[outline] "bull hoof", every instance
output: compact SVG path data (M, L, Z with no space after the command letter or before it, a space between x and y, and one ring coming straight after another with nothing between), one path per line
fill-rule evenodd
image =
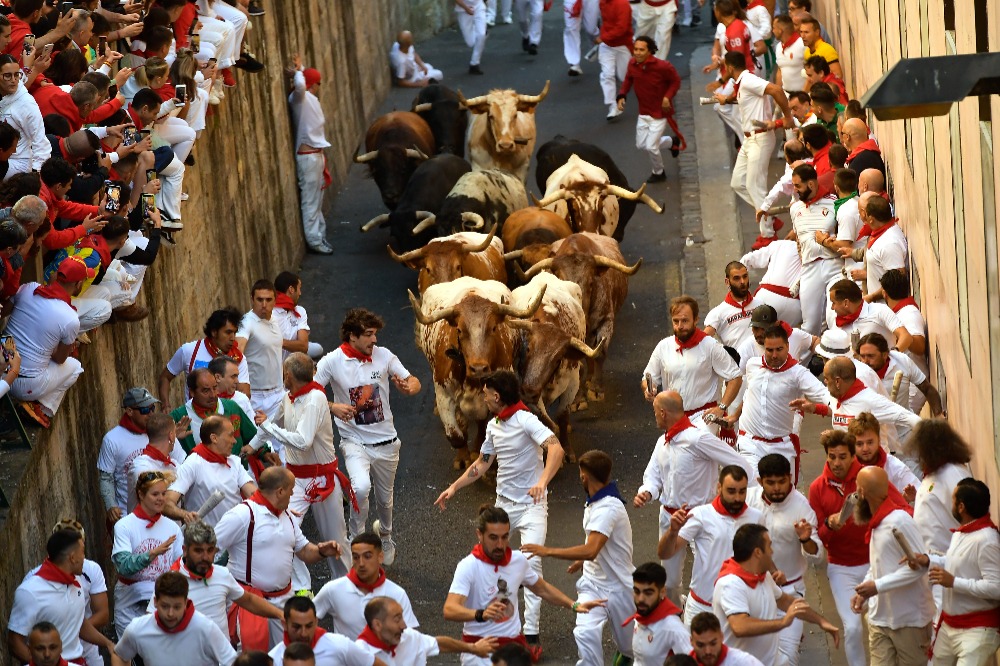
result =
M467 449L460 449L455 451L455 457L453 461L453 469L457 471L461 471L467 468L471 463L470 455Z
M577 457L575 453L572 449L567 448L564 458L565 463L576 464L577 462Z
M587 398L588 400L596 402L600 402L604 401L605 397L605 392L602 390L596 390L589 387L586 392Z
M570 411L576 413L574 412L586 411L589 406L586 400L581 400L574 403L570 406Z

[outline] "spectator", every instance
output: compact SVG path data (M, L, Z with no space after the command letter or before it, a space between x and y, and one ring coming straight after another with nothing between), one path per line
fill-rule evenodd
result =
M151 89L146 88L138 91L128 108L128 113L137 129L141 130L148 125L154 130L152 137L155 146L170 146L174 155L157 155L156 171L163 180L161 189L156 201L157 206L166 219L179 224L181 219L180 206L185 167L184 160L188 155L195 139L194 131L180 120L182 128L175 125L168 135L184 140L175 146L170 144L167 137L163 136L153 123L157 120L162 104L161 97Z
M322 346L309 340L310 329L306 310L298 304L302 294L302 282L298 275L284 270L275 279L276 299L272 316L277 320L284 336L283 349L283 359L293 352L307 353L312 359L317 360L323 356L324 352Z
M814 55L822 56L829 64L831 72L839 79L843 80L843 72L836 49L825 41L821 33L821 26L818 20L811 16L807 15L802 17L798 25L801 38L806 47L804 57L807 62Z
M44 237L42 244L47 250L56 250L71 246L89 233L103 228L107 222L99 217L101 212L97 206L66 201L66 193L70 190L77 172L73 166L61 158L54 157L49 159L42 165L40 198L46 203L48 220L53 227ZM54 225L57 217L81 222L83 223L67 229L55 230Z
M806 90L808 90L817 83L825 83L833 89L837 96L838 104L845 105L850 101L846 91L846 85L842 79L836 76L831 72L830 65L824 57L820 55L814 55L804 62L804 72L806 76Z
M443 73L439 70L424 62L417 53L413 44L412 34L405 30L398 34L389 54L393 77L398 86L412 88L424 87L429 84L440 83L443 78Z
M832 177L832 170L829 160L828 154L831 144L829 133L820 123L814 123L804 127L801 131L803 142L812 154L812 165L818 177L822 179L825 174L831 174L829 185L820 180L820 187L825 191L829 192L833 188Z
M0 223L0 284L0 301L7 302L16 292L20 285L21 269L23 265L23 260L19 254L20 250L24 247L29 237L23 226L15 220L7 219ZM19 262L17 268L13 264L14 260Z
M217 55L224 84L229 87L235 86L236 82L231 69L234 66L250 73L258 73L264 69L264 65L256 60L249 52L244 50L242 45L248 25L247 14L221 0L199 0L199 19L209 30L213 25L210 20L216 20L215 27L221 27L230 31L228 38L224 40Z
M293 60L294 89L289 97L295 129L296 165L301 202L302 219L307 244L311 252L328 255L334 251L326 242L326 224L322 209L322 192L330 183L323 150L331 146L325 135L325 118L318 96L321 74L313 68L303 69L301 57L295 53Z
M96 54L89 44L90 40L94 33L94 24L90 12L84 9L76 9L71 12L74 22L68 36L69 42L66 48L69 50L77 50L82 52L88 63L96 58Z
M805 90L806 80L802 73L804 62L804 54L805 46L789 15L778 15L772 21L773 34L776 41L775 54L777 67L775 83L785 91L787 96L792 92Z
M191 129L199 136L206 126L205 120L209 104L209 94L207 90L202 88L199 82L205 82L205 78L199 69L198 62L190 49L181 49L170 67L169 81L173 84L186 86L186 97L188 110L184 118ZM208 81L209 87L212 82Z
M239 383L239 365L228 356L220 356L215 358L208 364L207 369L215 376L217 383L217 397L234 401L246 415L253 414L254 411L247 395L238 389Z
M164 141L170 144L179 160L186 163L197 137L195 131L184 120L190 111L191 99L195 93L193 89L183 102L176 97L176 91L169 78L169 65L162 58L150 58L135 71L136 82L148 89L157 96L160 102L152 119L143 118L143 125L139 128L148 126ZM151 95L140 89L133 98L132 107L150 107L156 105ZM173 111L179 112L174 116Z
M79 131L86 124L100 123L121 109L124 102L124 96L120 94L110 101L100 104L100 96L96 87L89 82L78 81L68 94L57 85L42 85L33 94L42 114L57 113L67 118L72 132ZM132 70L126 68L119 71L115 78L115 82L119 89L127 79Z
M855 118L851 118L844 121L841 136L842 141L849 152L847 162L852 170L859 174L866 169L873 168L885 174L885 165L878 143L870 138L868 128L862 120Z
M9 170L10 166L9 161L14 154L20 141L20 133L12 126L4 121L0 121L0 180L4 179Z
M840 144L833 144L828 153L828 157L832 172L835 172L844 168L849 152L847 148Z
M0 55L0 114L0 119L16 130L20 136L17 147L14 152L8 159L8 169L5 179L17 174L40 169L45 160L51 155L51 147L45 136L44 125L39 107L20 80L20 65L11 55Z
M10 55L15 61L21 58L24 47L24 39L26 35L36 33L32 26L40 21L43 16L54 9L46 4L45 0L14 0L10 4L13 11L8 17L11 28L10 40L2 51L3 55ZM39 49L48 44L53 44L67 36L73 26L75 19L70 13L58 19L55 27L43 35L36 37L34 49Z
M812 85L809 90L814 113L817 118L817 123L825 128L830 134L833 141L839 141L838 128L838 121L842 107L838 108L837 95L828 84L820 82Z

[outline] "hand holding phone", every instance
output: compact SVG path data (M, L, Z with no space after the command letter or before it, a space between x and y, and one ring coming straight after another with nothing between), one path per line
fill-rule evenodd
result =
M122 186L112 181L105 181L106 197L105 210L112 214L117 214L121 209L121 200Z
M60 15L64 17L70 13L73 9L74 3L72 2L61 2L60 7Z
M102 57L106 55L107 47L107 37L103 35L99 37L98 56Z
M34 50L35 36L34 34L28 34L24 36L23 49L24 54L30 54Z
M184 83L175 87L175 95L177 100L182 104L186 103L187 99L187 87Z

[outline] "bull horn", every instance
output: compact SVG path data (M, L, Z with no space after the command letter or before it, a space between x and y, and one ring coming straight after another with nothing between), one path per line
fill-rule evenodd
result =
M463 94L460 88L457 92L458 99L461 105L466 108L480 104L484 102L486 98L486 96L475 97L471 99L466 99Z
M477 246L473 246L465 245L462 252L469 253L483 252L490 246L494 238L498 225L497 223L494 223L487 236L487 237L481 245Z
M528 319L533 316L540 306L548 285L543 284L533 300L523 309L519 310L509 305L499 305L500 314L512 319Z
M421 103L415 105L412 110L413 112L418 113L426 112L432 110L433 104L431 103Z
M378 150L374 150L361 155L357 155L353 158L355 163L366 163L374 159L378 156Z
M523 256L523 250L515 250L504 254L502 258L506 261L513 261L519 259Z
M480 229L485 225L485 221L482 216L477 213L467 211L462 213L461 216L463 223L467 222L471 223L473 225L469 229ZM463 224L463 230L465 230L465 225Z
M637 261L635 265L630 267L626 265L609 258L601 256L594 256L595 263L599 266L615 269L629 276L633 275L638 270L642 263L642 257Z
M408 158L422 160L427 160L428 156L424 153L416 146L410 149L406 149L405 153Z
M592 348L583 341L576 337L572 337L569 342L569 345L581 353L589 359L595 359L601 354L605 341L603 338L598 343L596 347Z
M650 207L655 213L660 214L663 212L663 207L659 204L648 195L643 193L639 199L641 201Z
M529 95L519 94L518 98L520 102L525 103L536 104L540 102L547 96L551 82L547 80L543 89L539 95Z
M411 234L416 235L426 230L435 224L437 216L432 213L428 213L426 217L423 219L412 229ZM421 213L427 213L427 211L418 211L418 218Z
M531 330L531 322L526 320L520 319L514 319L508 322L511 327L523 330Z
M550 258L547 258L531 266L528 271L523 274L523 279L529 280L543 270L550 269L554 263L554 259Z
M369 221L360 228L360 232L367 232L376 226L384 223L388 221L391 216L387 213L376 216Z
M407 290L410 302L413 308L415 317L420 324L427 326L431 325L443 319L450 317L454 314L455 309L454 307L442 309L431 316L425 315L422 310L422 305L419 299L415 297L411 290Z
M540 201L536 199L536 205L541 209L558 201L567 199L571 196L570 192L564 188L559 188L558 190L540 200Z
M622 187L610 183L605 186L605 192L608 194L613 195L619 198L634 201L640 198L644 192L646 186L646 182L635 192L630 191Z
M421 257L423 252L424 248L420 248L407 252L402 255L397 255L390 245L386 246L388 252L393 260L399 263L405 263Z

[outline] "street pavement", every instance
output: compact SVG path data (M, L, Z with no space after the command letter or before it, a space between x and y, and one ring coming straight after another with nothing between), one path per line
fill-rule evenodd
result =
M644 266L630 279L628 297L618 318L605 369L606 399L573 416L571 442L577 454L596 448L609 452L615 463L614 476L627 500L633 531L635 564L655 560L657 513L653 506L637 510L630 506L658 432L650 408L638 389L641 372L657 341L671 333L665 305L673 297L686 292L699 299L704 312L722 299L722 269L727 260L739 257L753 237L752 211L738 210L723 172L733 160L722 127L709 109L690 106L701 93L702 81L689 79L689 59L695 48L703 55L713 36L707 21L701 28L685 29L673 39L671 59L684 81L674 105L690 147L678 160L665 153L667 181L646 188L651 197L665 203L662 216L640 204L628 227L621 249L628 264L642 257ZM413 315L406 292L416 288L416 273L392 261L386 252L387 230L359 233L360 225L384 211L375 184L359 165L353 169L326 214L333 256L308 255L301 268L312 339L330 350L339 345L339 326L345 310L362 305L382 315L386 322L378 343L394 352L423 383L423 392L410 398L396 392L389 398L403 445L397 479L394 518L397 558L387 574L407 590L424 633L458 637L462 626L444 621L441 610L456 565L476 543L473 522L480 504L493 502L496 493L483 482L462 490L442 514L432 503L457 474L451 467L453 455L435 411L430 369L413 341ZM517 25L501 25L491 30L482 64L485 77L466 74L469 51L454 27L417 46L422 59L445 71L445 84L471 97L497 87L536 95L551 80L549 96L537 107L538 146L558 134L595 143L613 156L635 190L650 173L648 159L634 148L636 101L631 96L625 114L615 123L606 122L596 63L583 62L584 76L569 78L563 55L561 2L545 16L543 40L536 58L522 52ZM568 546L583 543L582 516L584 497L575 466L566 465L550 487L547 545ZM544 605L541 631L546 663L564 664L576 662L572 612ZM808 631L802 661L813 666L834 664L821 633ZM567 562L549 559L544 562L544 577L572 597L575 578L566 573ZM382 112L408 109L416 91L396 88L383 103ZM805 464L803 490L822 467L822 453L817 444L806 444L812 451ZM699 188L703 154L712 158L715 170L708 189ZM314 566L314 591L329 578L325 565ZM836 622L833 606L809 599ZM527 188L538 196L533 162ZM815 443L816 423L805 432ZM458 663L452 655L432 663ZM307 534L316 535L310 519L306 521ZM608 662L614 646L606 639Z

